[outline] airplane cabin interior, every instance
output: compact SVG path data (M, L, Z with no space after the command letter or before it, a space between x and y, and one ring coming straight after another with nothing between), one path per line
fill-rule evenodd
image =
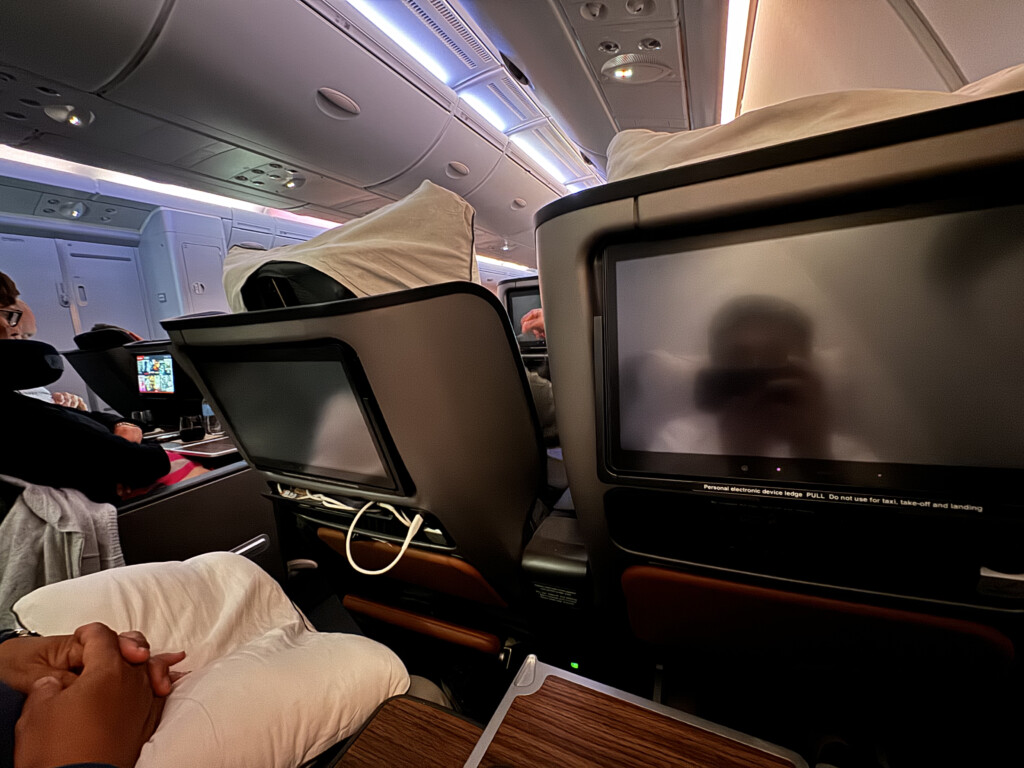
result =
M7 427L0 455L0 631L0 649L21 631L62 636L92 622L145 633L154 653L187 650L158 724L134 750L134 764L303 768L533 766L876 768L1019 763L1024 629L1024 37L1024 6L1014 0L386 0L100 0L65 7L20 3L0 7L0 347L0 397Z

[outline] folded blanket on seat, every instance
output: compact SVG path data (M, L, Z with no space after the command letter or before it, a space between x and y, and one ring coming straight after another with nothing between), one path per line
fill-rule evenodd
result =
M259 251L237 246L230 249L225 259L223 278L229 304L233 312L246 311L240 289L250 275L268 261L297 261L314 268L333 278L360 297L457 280L480 282L474 250L474 209L458 195L425 180L413 193L368 215L327 231L303 243Z

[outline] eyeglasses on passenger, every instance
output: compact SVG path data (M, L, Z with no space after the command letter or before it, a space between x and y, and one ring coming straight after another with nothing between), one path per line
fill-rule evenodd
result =
M0 315L5 315L8 326L12 328L16 327L19 323L23 314L23 310L7 309L0 310Z

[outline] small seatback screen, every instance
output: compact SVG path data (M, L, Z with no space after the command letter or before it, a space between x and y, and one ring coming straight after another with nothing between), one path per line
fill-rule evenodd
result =
M546 346L546 340L543 336L531 331L523 332L522 327L523 318L533 310L541 308L541 298L538 285L530 288L514 288L509 290L506 295L506 303L514 332L521 346L527 347L536 346Z
M138 393L143 394L175 394L174 364L171 355L166 353L159 354L136 354L138 385Z

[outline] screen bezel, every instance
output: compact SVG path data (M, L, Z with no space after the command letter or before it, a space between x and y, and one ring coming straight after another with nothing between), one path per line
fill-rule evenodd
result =
M237 346L193 347L189 352L192 362L224 420L227 428L244 456L258 470L292 476L314 478L320 481L342 483L349 487L406 496L412 493L412 482L403 464L358 357L353 349L337 339L324 338L294 343L275 343ZM372 443L386 475L384 482L376 477L253 454L241 438L229 404L226 408L216 388L212 386L207 367L209 363L283 362L293 363L326 361L338 363L355 397Z
M669 228L640 233L618 233L595 245L595 277L600 306L594 325L595 402L597 409L597 468L602 481L627 486L655 487L708 494L767 498L782 488L821 494L828 500L857 503L882 498L895 509L914 509L914 501L924 499L961 504L964 514L975 514L974 505L991 512L1024 513L1024 505L1012 495L1024 480L1024 469L1016 468L883 463L700 454L668 454L623 450L618 444L620 409L616 266L621 262L737 243L746 243L799 234L931 216L944 213L967 212L1024 203L1024 193L992 192L956 195L946 185L895 187L858 196L764 209L688 222L685 233Z

